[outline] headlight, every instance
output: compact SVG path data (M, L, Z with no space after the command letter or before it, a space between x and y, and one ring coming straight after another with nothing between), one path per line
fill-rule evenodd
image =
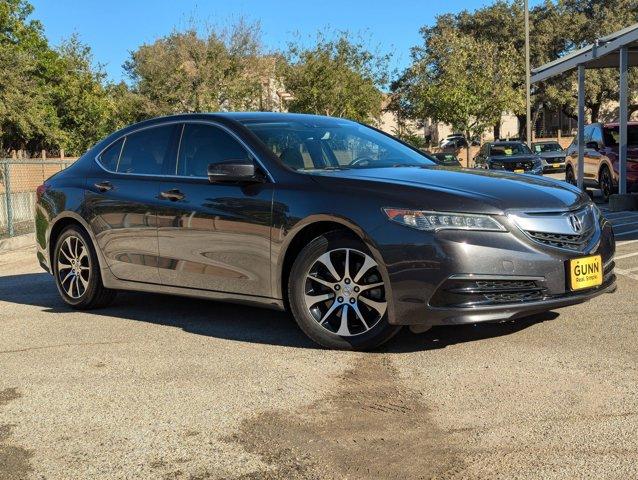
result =
M410 227L424 231L453 230L496 231L506 231L505 227L492 217L487 215L425 211L390 208L384 208L383 211L391 221Z
M603 217L604 219L602 212L596 204L592 203L591 205L596 221L600 221Z

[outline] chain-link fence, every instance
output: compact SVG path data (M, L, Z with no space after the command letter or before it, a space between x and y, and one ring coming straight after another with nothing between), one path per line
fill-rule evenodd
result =
M14 236L33 232L35 227L34 220L34 209L36 198L36 190L47 178L69 166L76 159L0 159L0 238Z

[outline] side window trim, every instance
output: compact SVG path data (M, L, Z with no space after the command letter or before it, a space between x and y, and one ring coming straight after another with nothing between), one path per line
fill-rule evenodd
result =
M237 134L227 127L217 122L209 120L179 120L177 121L167 122L140 128L132 131L121 137L119 137L110 143L93 158L100 168L109 173L119 175L167 178L207 179L207 177L199 177L183 176L167 174L156 174L128 173L109 170L102 165L99 159L103 152L116 142L131 135L147 129L161 127L178 124L182 124L182 130L180 133L180 147L181 145L181 140L184 128L187 123L206 124L219 128L231 136L249 153L251 158L256 162L265 173L267 178L271 183L275 183L274 179L263 163L255 153L253 149L244 142ZM178 157L176 155L175 160L175 172L177 172ZM117 167L119 168L119 164L121 156L123 150L121 149Z
M124 148L125 145L128 137L128 135L123 137L122 145L121 145L119 154L118 155L117 163L116 165L115 172L116 174L119 170L120 162Z
M178 176L177 174L179 166L179 161L182 142L184 131L186 126L186 122L185 122L181 124L181 128L179 138L176 154L175 163L174 176Z

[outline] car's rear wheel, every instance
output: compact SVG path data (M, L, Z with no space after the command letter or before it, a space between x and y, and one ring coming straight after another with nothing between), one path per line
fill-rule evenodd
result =
M77 309L87 309L98 308L108 305L115 298L116 292L104 287L100 274L97 256L90 240L84 231L76 226L69 226L59 236L55 246L53 264L53 271L59 293L67 304Z
M600 172L599 177L599 186L601 190L604 200L608 201L610 196L615 192L612 177L608 167L603 166Z
M325 234L313 240L300 253L294 263L290 274L288 287L290 306L294 317L301 329L316 343L329 348L363 350L373 348L387 341L399 331L401 327L388 324L386 289L378 264L362 241L347 232L336 231Z

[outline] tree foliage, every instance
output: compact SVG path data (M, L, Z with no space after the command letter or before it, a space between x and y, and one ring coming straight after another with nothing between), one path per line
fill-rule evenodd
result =
M525 81L523 11L523 0L498 0L492 4L474 11L467 11L439 16L434 25L422 28L423 44L415 48L415 52L426 51L429 56L450 55L447 51L433 49L437 38L446 38L451 30L478 42L485 42L486 48L484 57L475 59L479 63L490 62L490 51L495 50L499 52L509 49L515 68L509 68L511 59L506 59L507 71L492 88L498 94L502 88L508 89L507 95L514 94L511 102L504 110L518 115L522 134L525 118ZM539 66L594 41L599 38L634 23L638 22L638 4L633 0L546 0L530 9L531 36L530 53L532 66ZM559 77L550 79L533 87L532 112L534 119L544 107L563 111L571 116L575 115L577 94L575 72ZM603 106L618 98L618 70L588 70L586 84L586 106L595 122ZM414 63L395 85L395 93L404 97L393 102L394 107L410 113L411 103L405 99L406 89L405 79L421 60L415 57ZM461 105L473 94L468 89L465 96L457 96ZM633 90L638 86L636 74L632 73L630 82ZM475 68L468 66L467 75L474 75ZM638 110L638 101L631 108ZM466 48L462 45L458 45L461 51Z
M299 42L290 44L285 57L280 63L279 71L287 92L293 96L289 104L290 111L344 117L373 124L380 117L383 98L381 88L387 84L388 76L387 69L388 57L371 52L362 41L353 41L346 32L339 32L336 37L331 39L320 33L312 47L305 47Z
M263 54L259 26L242 21L219 33L211 30L206 36L200 36L194 27L184 32L174 32L148 45L144 45L133 52L125 67L133 83L134 91L147 100L144 113L149 116L161 115L182 112L197 112L227 110L245 110L268 109L272 105L265 105L264 85L274 73L274 59Z
M448 123L456 130L464 132L469 138L482 134L485 129L500 120L502 112L519 104L521 100L520 95L511 85L510 79L516 67L515 54L511 46L499 46L493 42L472 37L453 28L445 28L433 34L427 29L422 30L425 45L413 49L413 63L395 88L411 110L411 117L422 119L430 118L434 121Z
M0 148L27 148L37 145L51 145L56 143L63 137L51 98L51 87L46 76L55 57L49 50L39 22L29 19L33 8L24 0L6 0L0 3L0 76Z

